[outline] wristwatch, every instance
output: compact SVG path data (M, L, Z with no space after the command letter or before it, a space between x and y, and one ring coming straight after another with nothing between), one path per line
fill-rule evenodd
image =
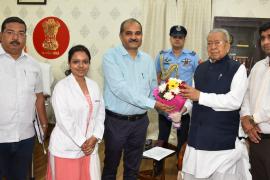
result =
M252 125L256 125L256 121L255 123L254 118L252 114L249 119L249 120Z
M47 128L48 126L48 124L41 124L42 129L43 128Z

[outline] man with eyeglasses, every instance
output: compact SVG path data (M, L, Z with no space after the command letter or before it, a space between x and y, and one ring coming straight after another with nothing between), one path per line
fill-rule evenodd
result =
M47 129L47 119L45 111L44 99L42 89L41 71L37 62L33 58L23 51L26 43L26 25L24 21L17 17L8 17L2 23L0 36L1 40L0 49L0 101L0 180L4 177L8 180L19 180L26 179L31 162L35 139L35 133L33 125L33 121L35 116L35 109L37 110L42 126L43 131L46 133Z
M198 65L199 59L195 52L190 50L184 49L185 40L186 40L187 31L185 27L180 25L176 25L171 27L169 35L170 37L171 48L167 50L163 50L157 55L156 60L156 66L158 82L159 84L164 82L171 77L179 78L187 83L187 84L192 85L192 81L195 70ZM166 146L171 131L172 121L165 112L159 112L159 131L158 140L162 146ZM181 126L177 128L177 141L178 139L177 148L177 154L176 152L177 157L180 150L182 146L187 140L189 128L190 118L189 114L185 113L181 118ZM163 164L162 160L156 163L155 172L158 176L161 172Z
M244 132L247 134L250 140L250 152L251 172L253 180L270 179L270 155L269 157L270 148L270 84L270 22L269 22L262 25L259 29L261 48L264 52L267 57L259 61L253 67L249 76L249 83L248 87L241 109L241 121Z
M251 180L251 176L249 170L249 165L247 148L244 140L239 140L238 135L240 120L240 116L239 112L247 86L247 75L245 66L229 58L228 54L230 49L229 34L225 29L212 29L208 35L207 40L207 47L209 59L198 66L194 75L194 88L188 85L184 85L184 89L181 90L183 96L189 99L185 105L190 110L192 104L192 114L188 142L184 157L183 164L184 180L239 180L241 179Z

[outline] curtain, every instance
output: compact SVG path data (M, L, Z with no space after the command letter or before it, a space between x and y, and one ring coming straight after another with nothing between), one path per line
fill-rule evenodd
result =
M152 57L156 57L156 56L160 50L170 48L169 37L169 31L172 25L182 25L186 27L188 32L186 40L185 48L195 51L203 60L207 58L206 45L206 39L207 35L211 28L211 0L142 0L143 10L143 18L142 22L143 28L143 32L144 36L142 49L149 53Z
M188 33L186 39L185 48L193 50L198 54L200 58L204 60L208 57L207 52L207 44L206 39L209 32L212 27L211 18L211 0L178 0L177 7L179 14L179 18L182 19L182 25L184 25L187 29Z
M143 44L142 48L147 52L153 57L157 55L160 50L170 47L169 40L169 31L171 26L180 22L177 18L177 5L176 0L142 0L143 2L143 23L142 21L144 34Z

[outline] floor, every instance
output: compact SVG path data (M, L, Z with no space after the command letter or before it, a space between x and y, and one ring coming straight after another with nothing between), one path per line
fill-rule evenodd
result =
M34 168L33 166L34 172L35 180L45 180L46 169L47 163L47 155L43 154L42 146L39 144L37 142L35 147L34 154ZM177 170L176 165L177 161L176 156L172 156L172 157L167 158L165 164L165 173L166 171L165 178L167 180L176 180L177 174ZM149 115L151 118L150 122L151 122L148 129L148 138L152 139L156 139L157 137L157 128L158 130L157 121L157 116L155 112L156 111L151 111L150 110ZM153 161L144 159L141 164L141 170L151 169L152 167L152 162ZM104 144L102 143L100 144L99 153L101 161L101 168L103 167L104 151ZM122 180L123 169L123 165L122 160L118 169L117 180ZM175 133L173 129L172 135L170 138L170 142L175 145ZM48 138L45 143L46 148L47 148L49 139L48 141Z
M40 144L36 144L34 156L34 172L35 180L45 180L46 169L47 161L47 155L44 155ZM177 175L176 162L177 161L175 156L172 156L167 159L165 163L165 172L166 170L165 179L168 180L175 180ZM152 160L143 159L141 165L141 170L145 170L152 169ZM101 168L103 167L104 151L104 147L103 143L101 143L99 152L101 160ZM118 169L117 180L121 180L123 179L122 177L123 169L122 167L123 165L122 160ZM48 144L48 142L45 143Z

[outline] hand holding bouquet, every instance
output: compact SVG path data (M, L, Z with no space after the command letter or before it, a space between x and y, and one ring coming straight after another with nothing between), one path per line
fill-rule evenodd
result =
M178 79L174 78L169 78L166 82L160 85L159 87L154 89L153 94L157 101L170 106L174 106L175 108L169 113L169 117L171 118L174 125L174 127L178 128L180 127L180 123L181 115L179 112L182 108L183 107L186 100L186 99L182 97L180 93L180 89L184 88L183 85L186 84L182 81ZM178 115L177 113L178 111Z

